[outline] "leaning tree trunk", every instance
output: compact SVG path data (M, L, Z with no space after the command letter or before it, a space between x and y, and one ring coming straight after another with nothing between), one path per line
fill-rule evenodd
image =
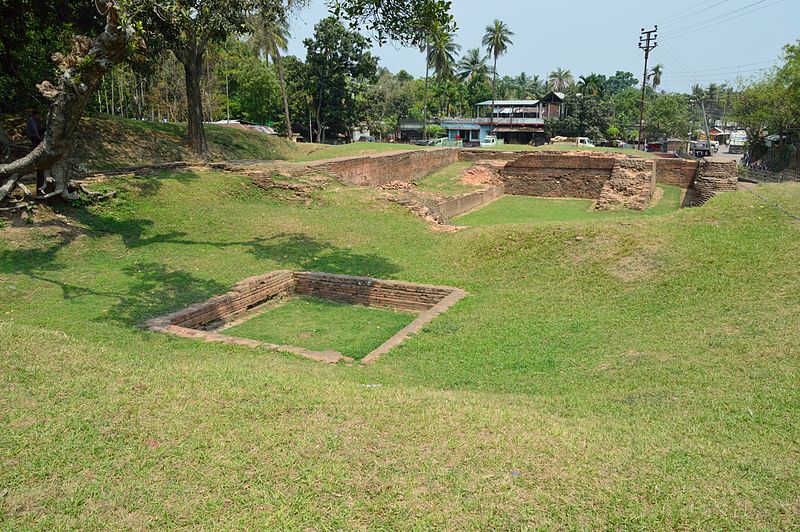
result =
M497 69L496 70L497 61L497 57L495 54L494 61L493 73L492 92L492 104L490 114L490 133L494 135L494 121L495 111L496 91Z
M207 154L208 148L203 122L203 101L201 87L201 81L204 51L202 46L192 40L186 50L180 51L177 56L184 67L187 102L188 133L190 146L194 153L202 156Z
M283 69L283 61L280 52L276 50L274 58L278 73L283 102L287 135L288 140L292 140L293 136L292 126L290 116L290 112L287 94L284 70Z
M122 24L116 3L110 2L102 5L106 19L105 30L93 40L79 35L73 39L72 51L66 55L55 53L53 57L62 73L56 87L47 80L37 86L41 93L51 101L48 117L48 126L41 144L24 157L4 165L0 165L0 202L18 186L25 194L27 190L19 181L22 176L35 171L50 169L55 189L39 199L58 196L71 201L79 197L79 186L71 182L67 171L69 152L75 137L81 117L106 73L125 59L133 43L142 44L129 23Z

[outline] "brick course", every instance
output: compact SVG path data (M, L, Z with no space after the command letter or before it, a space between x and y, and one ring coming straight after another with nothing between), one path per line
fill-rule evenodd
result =
M362 277L313 272L277 271L249 278L239 283L229 292L171 314L150 320L147 324L150 330L187 338L195 338L251 347L263 346L274 350L293 353L310 359L332 363L350 359L334 351L316 352L293 346L283 346L229 336L215 332L229 323L244 317L258 307L275 300L296 295L317 297L346 303L389 308L420 313L415 320L362 360L364 364L373 362L408 336L416 332L467 294L462 290L450 287L427 285Z
M703 161L699 166L694 186L694 194L692 198L692 206L700 206L704 204L717 194L723 192L732 191L736 191L738 187L738 167L736 162L707 161Z
M675 158L676 159L658 159L656 162L656 179L657 183L661 183L678 186L684 188L692 188L699 164L699 161Z
M347 183L352 185L380 187L392 181L410 182L430 174L443 167L458 161L458 150L445 148L410 151L391 154L382 154L321 162L312 166L335 175Z

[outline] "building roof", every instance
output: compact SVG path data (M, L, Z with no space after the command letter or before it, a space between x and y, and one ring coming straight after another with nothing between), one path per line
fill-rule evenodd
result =
M494 100L494 106L535 106L539 104L539 100ZM491 106L493 103L491 100L489 100L482 102L478 103L477 106Z

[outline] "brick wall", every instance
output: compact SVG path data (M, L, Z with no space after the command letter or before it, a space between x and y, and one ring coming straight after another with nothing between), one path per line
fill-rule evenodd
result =
M655 170L655 161L631 158L629 159L617 159L610 177L604 184L596 205L596 210L610 210L624 208L639 210L645 210L649 205L655 190L656 177Z
M443 167L458 161L458 150L444 148L438 149L408 151L386 155L376 155L343 159L324 162L313 166L333 174L340 178L346 183L359 186L381 186L391 181L398 181L409 182L423 177Z
M498 199L504 195L504 188L501 184L485 189L457 196L434 202L425 202L429 215L436 219L440 223L448 223L454 218L460 215L486 205Z
M772 172L764 170L748 169L743 170L743 173L746 177L760 181L769 182L800 181L800 171L797 170L787 169L780 172Z
M738 168L736 162L702 161L699 166L694 185L694 190L691 204L694 206L700 206L704 204L717 194L721 192L732 191L737 190L738 184Z
M520 157L520 152L505 151L499 150L475 149L464 149L459 151L458 157L460 161L474 162L479 161L512 161Z
M678 186L687 189L693 186L699 163L698 161L677 158L669 159L664 158L656 160L656 179L657 183L661 183Z
M453 288L422 285L397 281L380 280L371 278L350 276L313 272L296 272L295 277L296 282L295 293L301 295L312 296L347 303L391 308L409 311L424 311L433 307L452 292Z
M212 329L245 315L249 310L270 300L290 295L295 285L294 274L290 271L275 271L267 274L246 279L237 284L228 292L169 315L148 322L151 328L158 329L173 325L186 328Z
M616 158L584 155L571 155L555 152L535 152L523 155L508 163L500 173L507 194L549 197L568 197L592 199L599 198L604 184L610 177Z

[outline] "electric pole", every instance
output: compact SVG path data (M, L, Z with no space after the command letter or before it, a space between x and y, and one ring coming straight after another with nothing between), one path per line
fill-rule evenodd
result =
M644 51L644 67L641 102L640 109L640 115L638 143L641 149L643 138L644 112L645 99L648 76L648 62L650 52L658 46L656 41L658 26L656 25L653 30L646 30L642 27L638 47Z

